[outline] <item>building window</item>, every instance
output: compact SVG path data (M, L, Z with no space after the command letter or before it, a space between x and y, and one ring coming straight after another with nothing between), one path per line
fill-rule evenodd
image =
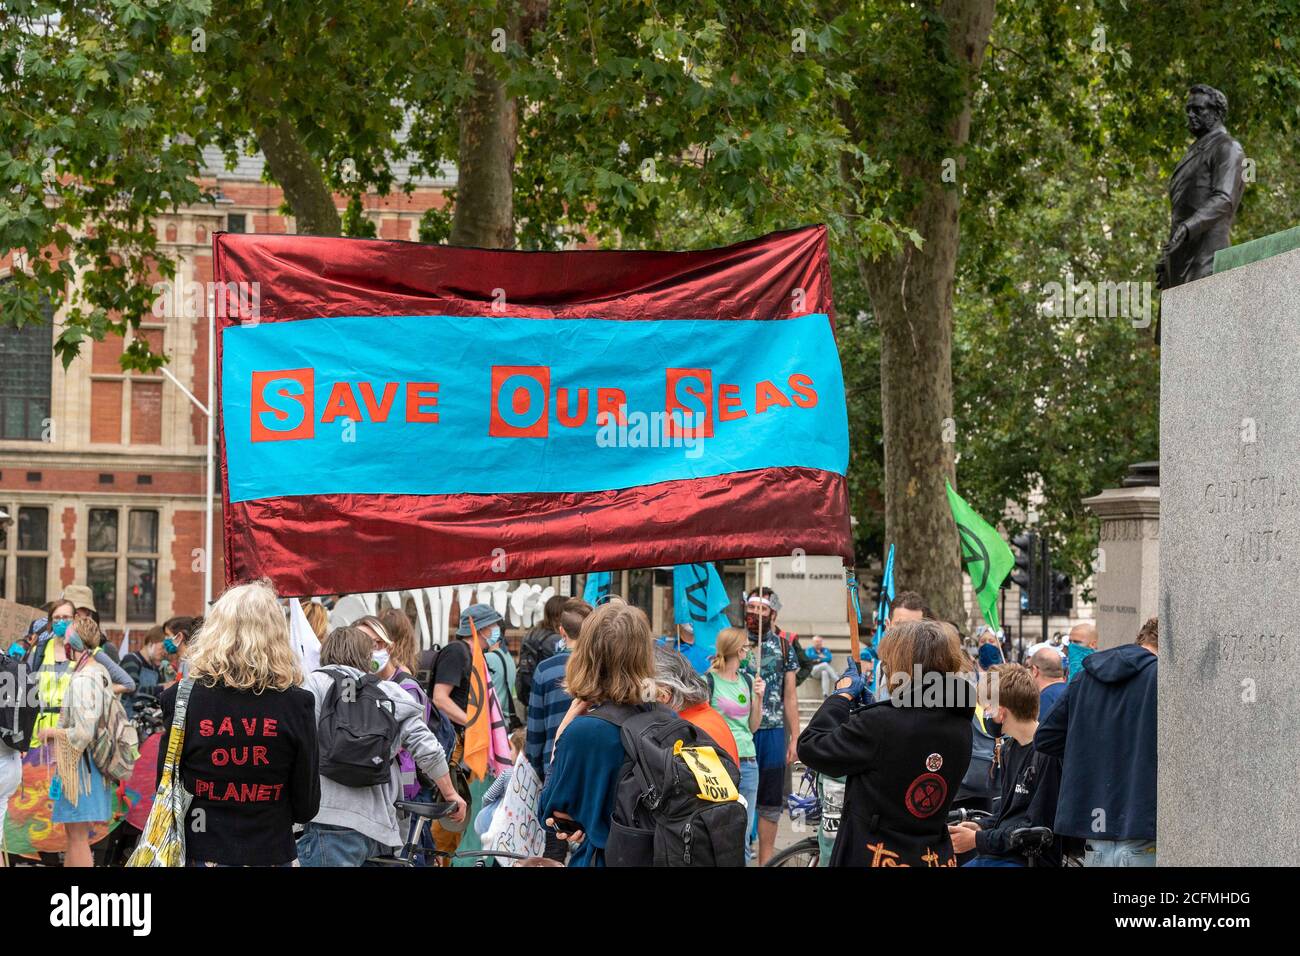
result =
M15 602L35 607L42 605L47 601L47 580L49 549L49 508L36 506L6 507L4 512L17 519L0 524L0 598L13 593ZM13 575L12 592L9 585L11 568Z
M125 623L155 623L157 614L157 586L159 523L159 511L142 509L96 508L89 511L86 581L95 596L96 606L102 621L119 622L118 594L125 594ZM120 529L125 514L126 534L124 540Z
M232 213L227 215L227 227L226 231L232 233L244 233L247 231L246 224L246 214L240 214Z
M53 306L47 302L42 308L43 321L30 323L21 328L0 324L0 367L5 371L0 377L0 439L41 441L50 415L51 403L52 333Z

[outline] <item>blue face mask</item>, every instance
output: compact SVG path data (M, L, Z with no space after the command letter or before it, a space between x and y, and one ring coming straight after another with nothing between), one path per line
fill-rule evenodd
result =
M65 636L71 621L65 619L53 621L52 630L55 635L61 638Z
M83 639L74 631L71 636L67 639L68 646L76 653L80 653L85 650L85 645Z
M487 636L487 641L490 646L495 646L500 643L502 635L501 628L498 626L494 626Z
M172 638L169 637L164 639L163 644L165 651L169 654L175 654L178 650L178 646Z

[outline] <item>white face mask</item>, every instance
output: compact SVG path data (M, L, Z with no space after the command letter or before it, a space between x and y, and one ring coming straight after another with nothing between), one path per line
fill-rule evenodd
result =
M372 653L372 663L376 672L381 671L386 668L389 662L389 652L385 650L374 650Z

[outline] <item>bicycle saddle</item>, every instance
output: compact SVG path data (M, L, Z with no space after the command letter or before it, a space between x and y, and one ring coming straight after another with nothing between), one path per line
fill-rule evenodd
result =
M1013 850L1028 848L1042 849L1051 845L1054 838L1053 832L1049 827L1038 826L1017 829L1011 832L1009 844Z
M455 805L449 802L426 803L420 802L396 801L394 805L397 809L412 815L432 820L442 818L451 812Z

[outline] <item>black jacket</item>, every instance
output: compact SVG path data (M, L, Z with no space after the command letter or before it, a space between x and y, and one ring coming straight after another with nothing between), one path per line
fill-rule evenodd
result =
M193 797L186 834L186 857L193 860L232 866L270 866L290 863L297 857L292 825L311 821L319 810L320 784L314 698L310 692L300 687L256 693L196 683L191 692L180 759L181 779ZM175 684L162 693L163 714L168 728L158 746L158 775L162 776L178 688Z
M947 813L971 759L974 688L962 679L961 701L942 701L926 707L923 693L907 699L902 707L889 698L853 711L850 702L836 693L827 699L798 739L799 758L812 770L834 777L848 777L840 826L830 862L831 866L956 866L947 826Z
M1062 779L1054 829L1060 835L1108 840L1156 838L1157 655L1133 643L1089 655L1083 662L1083 668L1040 724L1034 741L1037 751L1062 760Z
M1015 860L1021 863L1026 862L1024 855L1010 852L1009 843L1013 832L1021 828L1054 825L1061 780L1061 767L1059 759L1036 751L1032 741L1029 745L1021 745L1009 735L1001 738L1000 764L1001 796L997 818L986 828L981 828L976 834L976 849L980 856ZM1059 841L1055 841L1040 858L1040 865L1060 866L1061 856Z

